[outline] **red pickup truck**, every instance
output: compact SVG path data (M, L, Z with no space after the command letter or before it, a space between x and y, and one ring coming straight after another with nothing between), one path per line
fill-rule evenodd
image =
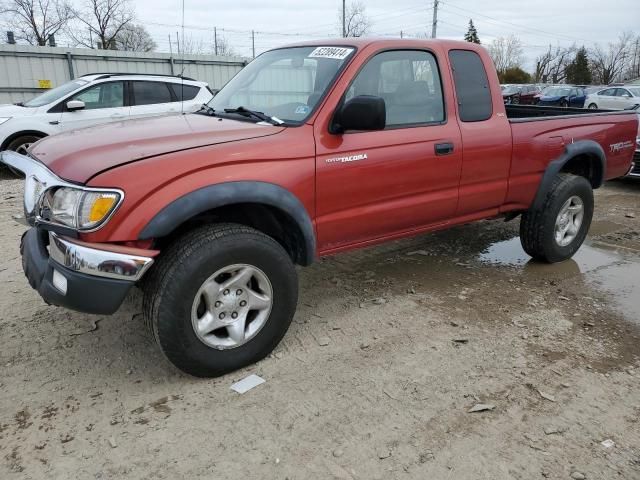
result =
M593 191L607 179L625 175L630 168L638 125L636 113L504 105L495 69L485 49L472 43L432 40L339 39L318 43L301 43L265 52L240 72L198 113L137 120L65 133L43 139L30 148L28 157L3 151L2 161L25 174L24 213L31 227L21 239L22 262L28 281L48 303L88 313L109 314L115 312L133 285L142 286L144 315L159 346L173 365L195 376L218 376L267 356L286 333L298 303L296 265L309 265L318 257L487 218L521 216L521 239L525 250L536 259L554 263L571 257L580 247L589 229L594 207Z

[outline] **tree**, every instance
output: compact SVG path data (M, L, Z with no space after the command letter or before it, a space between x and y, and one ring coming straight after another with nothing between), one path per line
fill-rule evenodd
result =
M517 66L507 68L502 72L498 74L500 83L512 83L516 84L525 83L531 83L531 75L518 66Z
M473 23L472 19L470 19L469 22L468 30L464 37L464 40L468 42L473 43L479 44L481 43L476 29Z
M117 50L129 51L148 52L155 50L158 47L156 43L149 34L143 25L129 23L121 29L115 38L115 44Z
M622 77L624 72L628 67L632 57L631 46L632 48L633 35L627 32L621 34L617 41L609 43L606 48L596 45L589 53L591 60L591 70L593 78L597 83L606 85L614 82Z
M523 51L521 42L516 36L512 35L506 37L500 37L492 41L488 48L490 56L493 60L498 74L503 73L510 68L519 67L523 62Z
M220 56L235 56L236 52L230 44L225 36L216 33L217 37L214 41L213 50L212 48L214 54Z
M565 69L567 82L574 84L586 85L591 84L592 78L591 72L589 68L589 63L586 49L583 45L576 53L574 60L567 65Z
M83 28L79 29L69 29L69 35L79 44L91 48L95 48L95 42L97 42L100 48L113 50L117 48L117 44L116 39L122 30L133 21L134 15L128 0L85 0L84 6L76 13L78 20ZM86 34L77 34L78 30L85 32L86 27Z
M343 25L344 23L344 37L360 37L366 35L370 29L372 24L369 18L366 14L366 8L364 4L361 0L355 0L346 5L345 14L345 21L343 22L342 8L340 8L338 29L341 35L343 32Z
M540 56L536 58L536 67L533 76L533 81L537 83L560 83L565 80L566 74L566 68L576 51L575 45L568 47L557 46L554 48L550 44L548 50Z
M56 34L65 27L74 16L73 8L67 0L11 0L0 3L0 14L7 19L6 27L16 32L16 39L25 41L32 45L45 46L50 37Z

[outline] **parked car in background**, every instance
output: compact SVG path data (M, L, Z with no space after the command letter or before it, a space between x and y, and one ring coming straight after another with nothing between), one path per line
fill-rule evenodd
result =
M622 110L627 109L636 105L640 105L640 86L627 86L623 87L614 87L606 88L595 93L589 95L585 101L585 107L592 109L607 109Z
M502 91L503 100L505 104L535 104L537 100L536 95L540 93L539 87L535 85L507 85Z
M82 76L50 90L28 101L15 105L0 105L0 150L10 150L25 154L30 146L41 138L64 131L132 118L154 116L163 114L195 111L212 98L213 94L206 83L180 77L168 76L108 73L99 73Z
M538 99L538 105L543 106L555 106L581 108L584 106L586 95L582 88L569 86L563 86L561 87L552 87L544 91L544 94Z

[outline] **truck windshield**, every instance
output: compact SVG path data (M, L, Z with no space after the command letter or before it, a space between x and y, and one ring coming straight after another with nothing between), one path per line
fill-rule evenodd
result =
M72 92L89 83L87 80L79 80L73 80L50 90L24 103L24 107L38 107L52 103Z
M228 83L220 91L207 105L218 114L237 114L231 110L241 108L263 113L268 116L292 124L299 124L306 120L334 81L341 69L353 55L355 47L318 46L285 48L269 51L259 56L241 71Z

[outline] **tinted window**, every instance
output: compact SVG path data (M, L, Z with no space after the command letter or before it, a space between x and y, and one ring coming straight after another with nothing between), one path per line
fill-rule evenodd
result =
M492 101L488 78L482 61L478 54L472 51L462 50L453 50L449 52L449 56L454 76L454 80L460 118L461 121L468 122L481 121L489 119L492 114Z
M362 95L374 95L384 99L386 106L386 126L414 125L444 121L444 104L440 78L438 69L434 56L427 51L389 51L378 54L369 60L353 81L346 94L345 100Z
M171 88L178 102L184 100L186 101L194 99L198 95L200 88L195 86L189 85L184 85L172 83L167 85Z
M124 103L124 93L123 82L107 82L98 84L83 91L68 100L78 100L85 103L85 110L94 109L123 107Z
M172 101L172 97L167 84L161 82L133 81L133 89L134 105L146 105L153 104L168 103Z

